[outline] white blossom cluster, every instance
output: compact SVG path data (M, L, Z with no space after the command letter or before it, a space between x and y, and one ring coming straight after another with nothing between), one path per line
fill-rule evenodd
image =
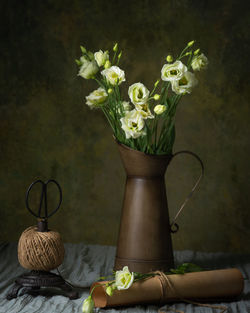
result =
M96 79L96 74L102 77L103 84L99 82L100 87L89 94L86 98L86 103L91 109L105 106L116 89L122 82L126 81L124 71L118 67L119 60L121 56L121 51L117 59L117 63L112 65L113 61L111 62L109 58L109 51L104 52L100 50L94 53L88 52L84 47L80 47L84 55L77 62L80 67L78 75L86 79ZM153 108L155 115L152 114L149 103L151 99L157 100L164 99L164 95L160 95L156 94L152 97L150 92L143 83L138 82L131 85L128 90L128 95L130 99L131 103L120 100L115 104L119 107L115 110L119 115L120 125L121 129L125 132L126 139L135 138L146 135L145 124L145 120L149 119L153 119L158 115L163 114L167 109L167 101L162 101ZM189 69L195 71L199 71L206 68L208 64L208 60L204 54L199 54L200 48L193 53L188 67L179 59L173 62L173 57L170 55L166 57L167 63L161 68L161 80L171 86L172 91L177 95L181 95L190 94L193 88L198 82L194 74ZM116 55L118 47L116 43L113 49ZM194 41L188 43L187 48L193 45ZM189 52L181 57L192 54ZM157 87L159 80L154 86ZM103 70L99 69L103 66Z

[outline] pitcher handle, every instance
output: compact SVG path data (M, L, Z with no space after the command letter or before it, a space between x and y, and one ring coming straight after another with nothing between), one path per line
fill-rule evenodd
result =
M170 229L172 233L176 233L179 229L179 225L176 222L177 219L180 214L183 210L187 202L189 201L193 194L200 182L204 175L204 166L202 161L199 157L199 156L194 153L190 151L184 150L185 151L180 151L173 154L171 160L171 162L173 158L179 154L183 153L191 155L196 158L199 162L201 166L201 173L198 179L194 185L191 191L184 201L180 208L176 214L173 220L170 225Z

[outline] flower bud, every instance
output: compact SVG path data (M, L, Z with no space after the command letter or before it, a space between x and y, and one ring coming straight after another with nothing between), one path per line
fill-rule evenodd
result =
M108 60L107 60L104 65L104 68L107 69L111 67L111 62Z
M161 80L157 80L154 85L155 89L157 87L160 81Z
M113 89L111 88L108 89L108 94L112 94L113 93Z
M90 296L84 300L82 308L82 312L85 313L93 313L94 311L94 302L91 296Z
M195 55L199 54L200 50L201 49L198 49L194 51L194 55Z
M88 57L91 59L89 60L94 60L94 54L90 51L88 51Z
M193 40L191 41L186 45L189 47L191 47L194 43L196 41Z
M155 94L153 97L155 101L156 99L156 101L160 99L160 95L159 94Z
M81 46L80 47L80 48L83 54L87 53L87 51L85 47Z
M113 294L113 290L111 286L109 286L106 288L106 292L108 296L112 296Z
M166 106L164 105L156 105L154 109L154 112L158 115L162 114L166 109Z
M82 62L77 59L75 59L76 64L79 66L83 65L82 64Z
M114 48L113 46L113 51L116 52L118 51L118 43L115 43Z
M172 55L168 55L166 58L167 62L169 63L173 62L173 58Z
M190 52L185 53L185 56L187 56L192 54L192 52L188 51Z
M118 59L120 59L122 55L122 51L121 51L118 56Z

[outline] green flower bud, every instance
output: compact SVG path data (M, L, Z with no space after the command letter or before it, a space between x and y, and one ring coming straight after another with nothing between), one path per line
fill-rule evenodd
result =
M120 59L122 55L122 51L121 51L118 56L118 59Z
M79 66L83 65L82 64L81 61L80 61L76 59L75 60L76 64Z
M192 53L193 52L189 52L185 53L185 56L191 55Z
M82 308L82 312L85 313L93 313L94 311L94 302L91 296L90 296L84 300Z
M111 286L109 286L106 288L106 292L108 296L112 296L113 294L113 290Z
M88 51L88 55L90 59L90 60L94 60L94 54L90 51Z
M160 99L160 95L159 94L155 94L153 97L155 101L156 99L156 101Z
M87 53L87 51L85 47L81 46L80 47L80 48L83 54Z
M108 94L112 94L113 93L113 89L111 88L108 89Z
M169 63L173 62L173 58L172 55L168 55L166 58L167 62Z
M155 89L157 87L160 81L161 80L157 80L154 85Z
M157 115L161 115L162 113L166 111L166 106L162 105L156 105L154 109L154 111Z
M118 51L118 43L115 43L114 48L113 46L113 51L116 52Z
M199 54L200 50L201 49L198 49L194 51L194 55L195 55Z
M191 41L186 45L189 47L190 47L196 42L193 40Z
M107 60L104 65L104 68L107 69L111 67L111 62L108 60Z

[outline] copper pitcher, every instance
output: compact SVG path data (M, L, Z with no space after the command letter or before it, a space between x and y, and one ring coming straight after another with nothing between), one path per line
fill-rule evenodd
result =
M118 241L115 263L115 270L121 269L125 266L128 266L130 271L143 273L158 270L167 271L171 268L174 268L174 262L171 233L177 231L179 227L176 223L177 218L199 183L203 175L204 169L203 164L199 157L193 153L188 151L181 151L174 154L160 155L150 155L130 148L122 144L118 143L119 152L127 175L125 189ZM165 173L168 165L173 157L181 153L188 153L195 157L200 163L202 171L200 176L189 195L170 224L169 217L165 183Z

